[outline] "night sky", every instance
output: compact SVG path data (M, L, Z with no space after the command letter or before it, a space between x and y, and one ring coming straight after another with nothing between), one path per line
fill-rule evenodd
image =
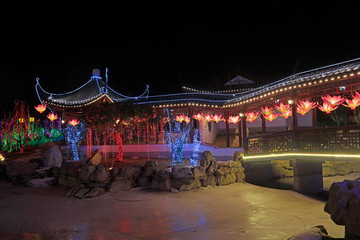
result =
M299 4L291 1L270 1L263 3L253 1L255 5L223 6L214 5L197 8L193 6L91 6L87 9L70 6L42 7L35 11L13 7L3 11L1 18L1 53L0 77L2 93L0 99L0 110L8 110L14 100L23 100L30 105L38 104L34 88L35 78L39 76L42 87L49 92L60 93L72 90L86 82L90 78L92 68L100 68L104 78L105 67L109 67L109 85L120 93L135 96L140 94L145 90L146 84L150 84L150 95L180 92L183 85L197 88L219 90L224 83L238 75L251 79L258 83L267 83L298 72L338 62L360 57L359 17L358 8L354 5L339 2L314 5Z

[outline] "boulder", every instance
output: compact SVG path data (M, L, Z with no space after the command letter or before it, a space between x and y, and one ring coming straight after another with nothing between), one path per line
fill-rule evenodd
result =
M297 234L287 239L290 240L328 240L333 239L335 238L330 237L327 232L323 225L320 225L313 227L303 232Z
M341 225L345 225L345 236L350 239L350 236L356 239L360 239L360 178L352 181L346 180L342 182L337 182L332 184L329 191L329 198L324 207L325 212L329 213L332 219L336 224Z
M103 162L103 158L102 154L99 149L96 149L91 155L91 157L87 159L86 163L89 164L97 165L101 164L102 160Z
M105 194L105 189L103 188L93 188L82 197L86 198L90 198L99 196Z
M244 162L243 156L244 157L243 153L238 151L235 151L233 154L233 161L238 161L242 163Z
M55 178L53 177L47 177L45 178L38 178L30 180L27 184L27 186L34 187L47 187L54 184L55 182Z
M194 168L192 167L173 167L171 171L171 173L172 187L177 189L180 191L188 191L197 188L201 187L201 183L200 179L196 178L194 172Z
M34 176L36 173L35 171L38 166L39 165L35 162L28 162L20 161L16 162L14 161L10 161L6 163L6 171L7 177L12 183L16 185L19 184L24 184L31 180Z
M123 191L127 191L133 188L133 184L132 186L133 181L132 180L121 177L117 177L111 184L109 190L109 192L115 193L116 192Z
M104 183L108 183L110 179L108 170L107 170L105 166L101 164L97 165L96 164L95 171L90 176L90 180L91 182Z
M47 144L46 146L50 148L46 148L42 148L47 150L43 153L43 167L61 167L63 160L62 154L60 148L57 144L51 145Z
M160 171L155 174L153 178L151 183L150 188L163 190L164 191L171 191L171 185L172 187L171 178L171 172L165 169L161 169Z
M214 174L214 173L217 168L217 162L215 158L213 157L211 152L209 151L205 151L201 154L200 161L200 166L203 166L205 169L206 174L210 175Z

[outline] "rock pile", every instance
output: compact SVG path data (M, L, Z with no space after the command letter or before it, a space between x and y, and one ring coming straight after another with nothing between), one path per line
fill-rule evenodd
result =
M67 195L80 198L92 197L100 195L107 191L112 193L122 191L126 191L138 187L142 187L167 191L187 191L201 187L212 186L219 186L244 181L245 176L241 158L237 157L235 161L218 163L209 151L201 154L200 166L194 167L174 166L166 169L160 168L156 161L147 161L143 167L114 168L108 171L102 164L95 165L91 164L84 164L79 167L75 163L65 162L60 170L59 184L72 188Z
M345 235L346 239L360 239L360 178L352 181L346 180L342 182L337 182L332 184L329 191L329 199L325 205L324 210L331 215L331 219L338 225L345 225Z

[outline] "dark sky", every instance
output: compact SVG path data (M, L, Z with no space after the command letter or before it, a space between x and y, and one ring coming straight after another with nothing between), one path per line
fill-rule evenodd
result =
M15 99L24 100L29 104L38 104L34 89L36 76L40 78L40 82L44 89L50 92L60 93L72 90L86 82L91 77L91 69L97 67L104 73L105 67L109 67L109 85L119 92L135 96L141 94L147 84L150 84L150 95L165 93L181 92L181 85L199 88L216 89L231 78L240 75L261 83L277 80L294 73L338 62L360 57L358 7L347 2L338 2L330 3L317 1L317 5L290 1L271 1L265 2L252 1L254 5L221 5L203 6L196 8L192 5L156 6L152 5L146 6L136 3L132 6L100 6L96 5L75 7L71 6L45 6L39 5L37 10L31 11L25 7L13 6L7 9L2 8L0 57L1 109L7 109Z

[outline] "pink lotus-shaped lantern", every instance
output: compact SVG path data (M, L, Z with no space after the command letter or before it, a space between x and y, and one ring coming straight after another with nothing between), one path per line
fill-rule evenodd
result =
M268 108L267 106L264 108L261 107L261 111L262 115L268 115L273 113L273 108L272 107Z
M255 121L259 116L261 114L258 112L247 112L249 113L245 113L246 117L246 120L250 122L251 123Z
M204 115L199 113L197 114L192 116L194 119L199 121L202 120L203 116Z
M219 115L216 114L212 116L212 120L216 122L217 123L221 121L223 121L222 115L221 114Z
M175 115L175 120L181 123L182 122L185 120L185 115L177 115L176 117Z
M347 105L345 104L341 104L346 107L350 107L353 110L360 105L360 95L359 93L355 91L355 95L351 96L354 98L351 100L345 99L345 100L347 104Z
M230 116L228 120L229 122L234 124L238 123L241 119L238 115L234 116Z
M71 119L73 120L68 121L68 123L75 127L76 125L80 123L80 121L76 119Z
M208 122L212 121L212 116L208 114L203 118Z
M324 102L322 106L320 104L318 107L321 111L326 112L328 114L330 114L331 111L333 111L339 107L337 106L332 105L327 102Z
M281 103L279 105L275 105L276 110L279 111L284 118L288 119L289 116L292 116L292 108L289 104L285 104Z
M46 109L46 104L42 105L44 104L40 104L37 106L35 106L35 109L40 113L44 112Z
M49 113L47 116L47 117L51 122L57 119L58 119L58 117L56 113Z
M270 122L271 122L279 116L278 113L270 113L272 114L264 115L264 118L268 120Z
M189 124L191 119L187 116L184 117L184 122L188 124L188 122Z
M304 116L304 115L312 109L316 107L317 105L317 103L315 102L310 102L309 100L303 101L299 100L299 104L298 102L297 107L296 109L298 114L299 113Z
M322 99L324 103L327 103L327 105L337 106L341 104L346 100L340 96L332 96L328 95L326 96L321 96Z

